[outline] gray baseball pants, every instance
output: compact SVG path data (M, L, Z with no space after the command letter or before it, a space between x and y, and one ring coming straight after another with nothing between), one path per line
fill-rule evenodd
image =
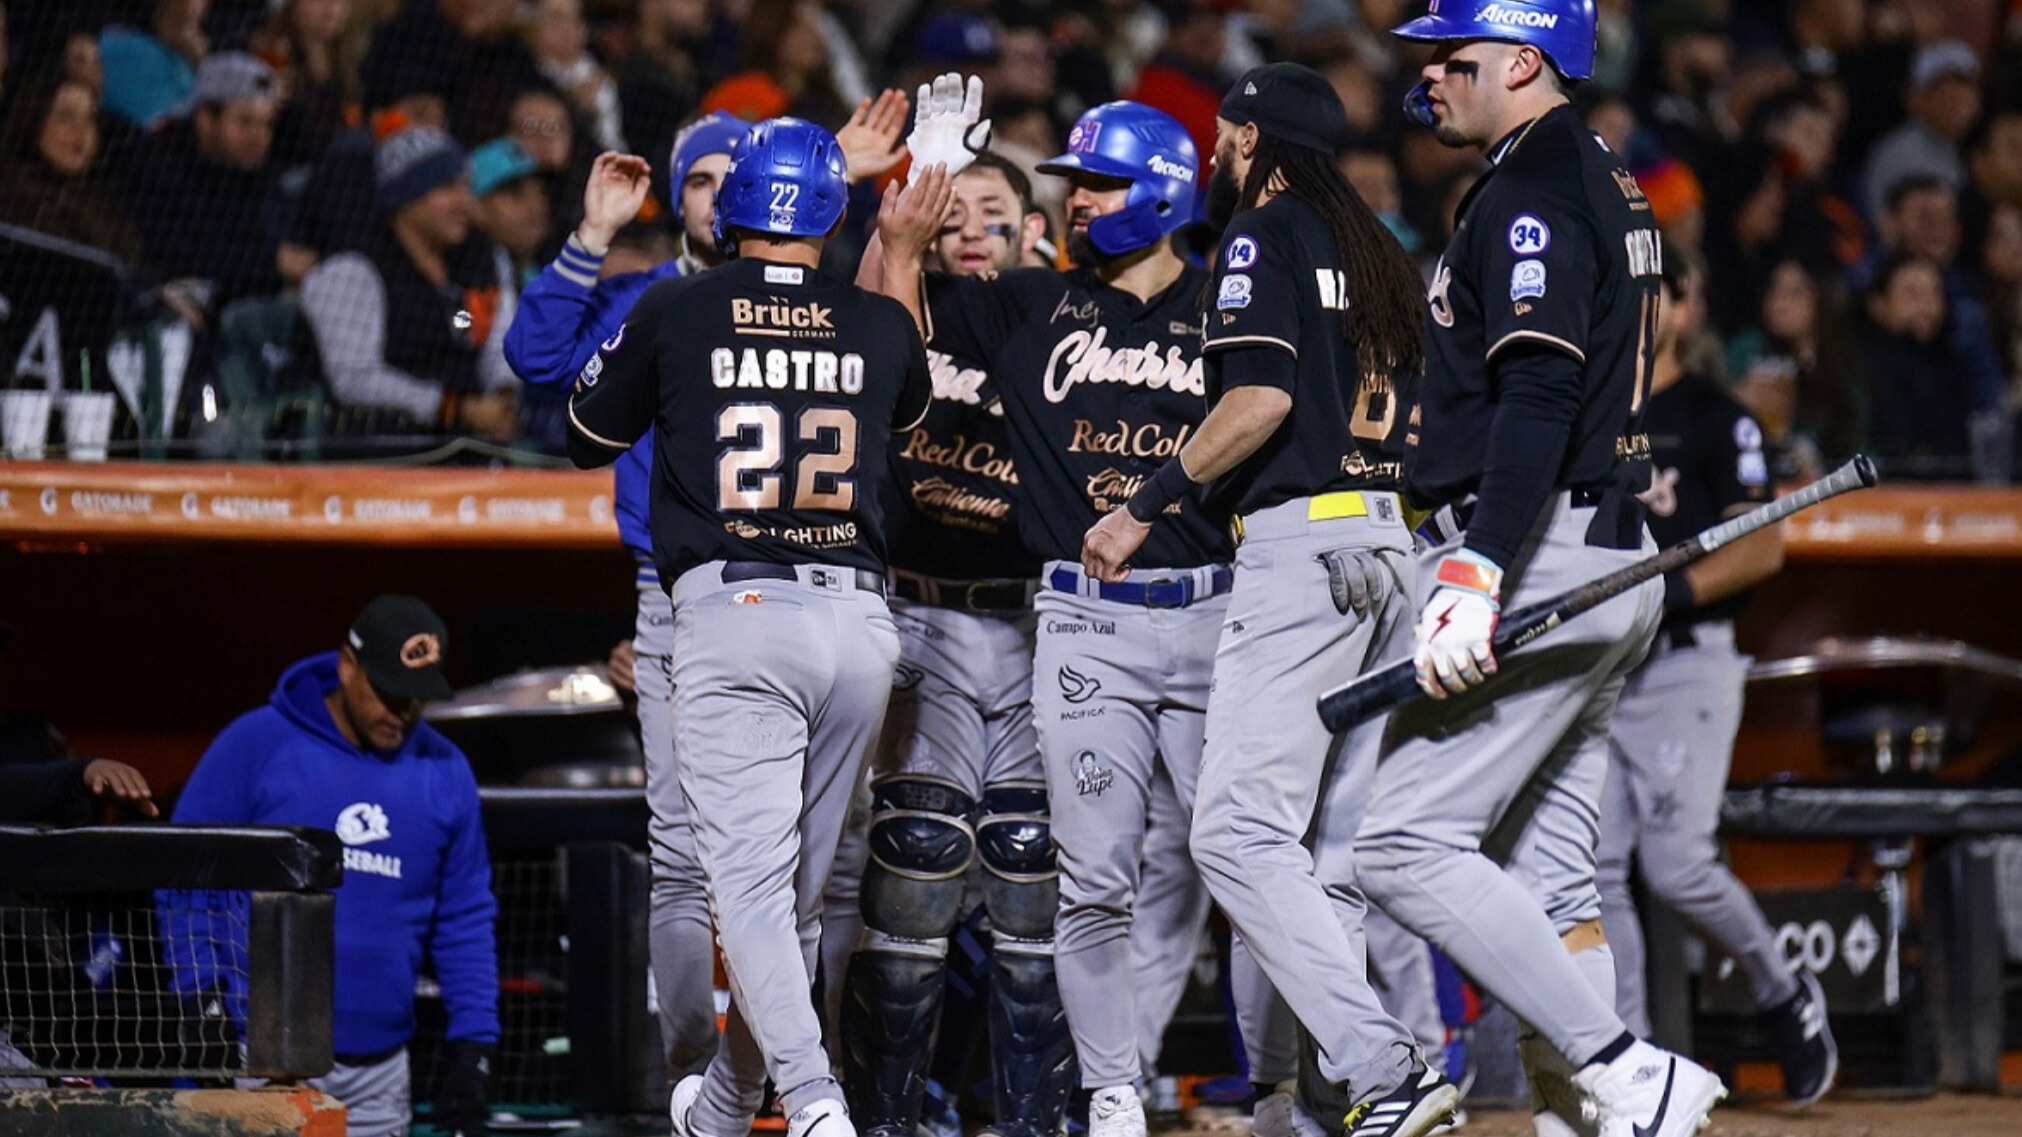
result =
M1147 1078L1156 1076L1164 1035L1182 997L1204 933L1211 899L1187 849L1191 816L1181 805L1169 775L1162 766L1154 773L1138 893L1134 904L1130 936L1131 971L1137 976L1139 1066Z
M1196 580L1198 599L1185 608L1149 608L1046 587L1038 593L1033 707L1059 856L1061 908L1056 920L1056 969L1085 1087L1099 1088L1133 1083L1142 1073L1141 1015L1130 940L1156 764L1164 763L1182 808L1191 809L1200 758L1214 648L1228 597L1206 595L1210 569L1133 569L1131 583L1187 576ZM1050 561L1041 580L1064 568L1080 579L1079 565Z
M1756 902L1721 861L1716 829L1742 709L1748 659L1735 651L1732 623L1710 621L1691 628L1695 645L1672 647L1660 638L1646 662L1629 677L1614 718L1610 773L1602 810L1598 879L1605 931L1616 960L1616 1009L1637 1035L1649 1034L1643 934L1628 880L1632 854L1651 896L1673 910L1741 966L1759 1007L1772 1007L1794 996L1797 985Z
M1356 845L1362 883L1370 898L1403 925L1435 944L1576 1066L1583 1064L1624 1033L1608 997L1591 987L1559 938L1565 929L1600 913L1592 877L1611 716L1625 678L1646 653L1661 614L1661 586L1653 580L1609 601L1505 659L1489 683L1442 701L1419 699L1392 712L1373 798ZM1596 513L1561 492L1547 506L1505 579L1502 603L1507 611L1546 599L1656 551L1646 531L1638 549L1613 550L1586 543ZM1439 559L1460 547L1458 536L1421 559L1421 584ZM1491 856L1496 847L1517 851L1507 872Z
M651 879L648 946L666 1066L670 1081L701 1070L716 1050L718 1030L714 997L714 936L702 868L696 857L680 783L674 771L673 684L674 611L668 593L654 580L640 584L635 629L635 689L651 817L649 823Z
M817 964L823 896L864 762L882 722L898 652L897 632L881 594L856 587L856 570L801 565L796 580L723 581L721 561L684 572L673 590L676 769L704 874L732 996L732 1013L690 1120L700 1133L730 1137L747 1131L769 1075L788 1116L818 1099L842 1099L822 1044L822 1027L810 990Z
M1320 721L1314 706L1326 689L1408 650L1413 615L1411 537L1392 494L1365 493L1368 515L1309 521L1310 499L1297 499L1245 517L1233 591L1217 649L1204 756L1192 830L1195 859L1211 892L1277 991L1313 1038L1325 1078L1350 1085L1356 1101L1380 1096L1399 1087L1409 1074L1416 1040L1383 1008L1367 980L1363 921L1366 903L1356 884L1354 841L1376 772L1380 723L1332 737ZM1355 549L1371 560L1378 579L1365 616L1337 610L1322 555Z
M308 1084L344 1104L346 1111L345 1133L352 1137L401 1137L407 1133L412 1120L410 1060L408 1050L403 1047L391 1056L369 1065L335 1064L328 1074L307 1080Z

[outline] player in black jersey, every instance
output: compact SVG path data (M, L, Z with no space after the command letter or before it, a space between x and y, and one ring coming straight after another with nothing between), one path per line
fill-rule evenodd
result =
M1616 963L1616 1009L1630 1029L1647 1033L1643 938L1629 879L1631 857L1652 897L1682 917L1739 967L1779 1046L1786 1094L1799 1105L1810 1105L1831 1088L1838 1058L1818 980L1807 967L1792 969L1758 905L1720 859L1716 832L1750 660L1736 650L1733 620L1746 604L1749 589L1776 572L1782 563L1782 530L1772 525L1665 577L1664 619L1648 659L1629 676L1613 719L1610 772L1601 812L1598 876L1604 926ZM1700 273L1689 252L1665 245L1663 298L1645 426L1652 443L1653 481L1643 497L1656 543L1667 548L1773 497L1761 428L1713 377L1688 371L1680 357L1681 344L1699 327L1704 309Z
M1058 981L1091 1103L1090 1137L1143 1137L1146 1119L1132 1084L1142 1072L1128 938L1155 764L1162 761L1188 808L1197 773L1214 645L1232 577L1224 523L1196 502L1180 502L1146 542L1143 565L1121 581L1101 581L1081 571L1081 540L1088 526L1138 491L1199 425L1206 411L1198 301L1208 276L1173 254L1170 234L1191 218L1199 160L1182 126L1164 113L1134 103L1110 103L1084 114L1070 133L1068 151L1040 168L1069 178L1070 245L1081 267L1073 271L1020 270L985 279L928 275L921 295L921 254L941 219L881 216L881 257L874 251L864 273L921 315L931 345L959 358L988 361L1006 414L1019 482L1019 528L1027 547L1042 559L1033 703L1059 858L1060 905L1055 925Z
M1418 273L1399 245L1341 176L1332 151L1347 127L1341 101L1323 76L1282 62L1254 69L1237 81L1221 104L1208 220L1226 224L1205 335L1210 414L1142 490L1088 531L1081 557L1088 575L1115 580L1172 502L1192 497L1199 486L1233 515L1238 545L1234 589L1220 633L1192 833L1195 859L1219 905L1316 1044L1323 1077L1346 1086L1350 1104L1331 1127L1382 1137L1417 1137L1445 1120L1459 1092L1425 1064L1409 1031L1381 1007L1365 976L1362 897L1353 884L1352 844L1374 774L1382 724L1364 725L1330 757L1331 737L1310 708L1341 677L1403 655L1410 641L1412 542L1397 499L1403 428L1399 385L1421 366Z
M737 258L718 270L656 283L584 368L570 401L572 458L582 467L610 463L652 425L658 426L650 520L659 570L674 599L676 768L705 872L733 1000L726 1034L706 1073L683 1080L672 1095L674 1130L685 1137L728 1137L748 1131L769 1074L795 1137L853 1137L811 998L821 900L865 754L882 719L898 654L898 638L885 603L886 438L919 422L932 394L923 345L903 308L817 270L823 241L841 224L845 192L842 150L825 129L787 117L755 125L737 144L717 198L718 241ZM945 209L946 176L931 171L914 190Z
M1501 603L1524 607L1655 552L1632 493L1647 485L1647 444L1637 427L1647 387L1662 255L1649 203L1619 159L1585 128L1567 92L1593 70L1594 20L1592 0L1500 0L1496 3L1437 4L1395 34L1435 46L1406 108L1448 145L1480 150L1492 163L1461 204L1455 233L1435 269L1428 296L1427 365L1406 435L1405 486L1416 505L1441 508L1422 570L1416 657L1419 685L1435 698L1394 712L1355 859L1370 900L1436 945L1533 1028L1541 1043L1525 1047L1534 1086L1555 1085L1541 1058L1555 1052L1596 1114L1603 1137L1691 1137L1725 1089L1708 1070L1634 1038L1613 1011L1613 965L1600 930L1593 868L1610 718L1626 676L1647 651L1662 605L1655 582L1619 597L1498 666L1490 647Z

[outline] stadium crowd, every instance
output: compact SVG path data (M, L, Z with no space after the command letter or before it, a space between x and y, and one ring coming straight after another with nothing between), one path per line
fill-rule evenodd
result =
M1415 6L1390 0L962 0L946 4L797 0L98 0L30 6L14 2L0 56L0 222L42 256L8 278L9 310L33 312L72 279L37 267L82 245L122 264L119 311L96 318L146 342L179 377L123 402L114 454L315 456L422 451L458 435L553 455L562 445L558 397L516 384L499 351L518 293L582 222L583 188L599 151L644 155L657 178L651 205L614 240L613 272L667 261L679 246L665 175L676 130L708 110L752 120L788 112L838 127L862 101L951 67L985 75L996 149L1028 169L1062 146L1065 127L1085 108L1123 96L1169 111L1209 150L1215 108L1231 77L1260 62L1291 58L1319 69L1341 93L1351 122L1338 161L1409 250L1430 261L1480 160L1404 128L1398 100L1416 71L1387 30ZM2022 332L2022 10L2013 5L1864 0L1600 0L1599 60L1579 95L1590 125L1636 172L1669 238L1705 262L1710 319L1692 365L1722 378L1766 426L1785 477L1866 448L1897 477L2010 481ZM76 386L81 378L14 327L12 388ZM831 258L853 261L877 197L868 178ZM1034 182L1058 222L1057 178Z

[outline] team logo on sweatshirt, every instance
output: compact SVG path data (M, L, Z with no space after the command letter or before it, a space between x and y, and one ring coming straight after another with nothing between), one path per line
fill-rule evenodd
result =
M376 853L354 847L388 839L391 835L386 811L376 803L360 802L346 807L340 813L334 826L335 833L345 845L343 860L346 871L398 879L402 876L400 856Z

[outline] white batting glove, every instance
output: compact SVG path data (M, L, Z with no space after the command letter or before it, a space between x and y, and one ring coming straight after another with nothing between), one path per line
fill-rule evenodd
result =
M951 176L959 172L972 162L974 154L988 146L991 130L990 120L982 118L983 86L980 76L968 76L965 87L962 75L951 71L918 86L915 103L915 123L906 143L912 162L907 182L930 165L944 164Z
M1442 699L1481 683L1498 669L1491 644L1500 614L1499 595L1503 570L1486 558L1464 549L1442 558L1435 571L1434 590L1423 607L1415 629L1416 647L1414 661L1418 685L1429 697Z

